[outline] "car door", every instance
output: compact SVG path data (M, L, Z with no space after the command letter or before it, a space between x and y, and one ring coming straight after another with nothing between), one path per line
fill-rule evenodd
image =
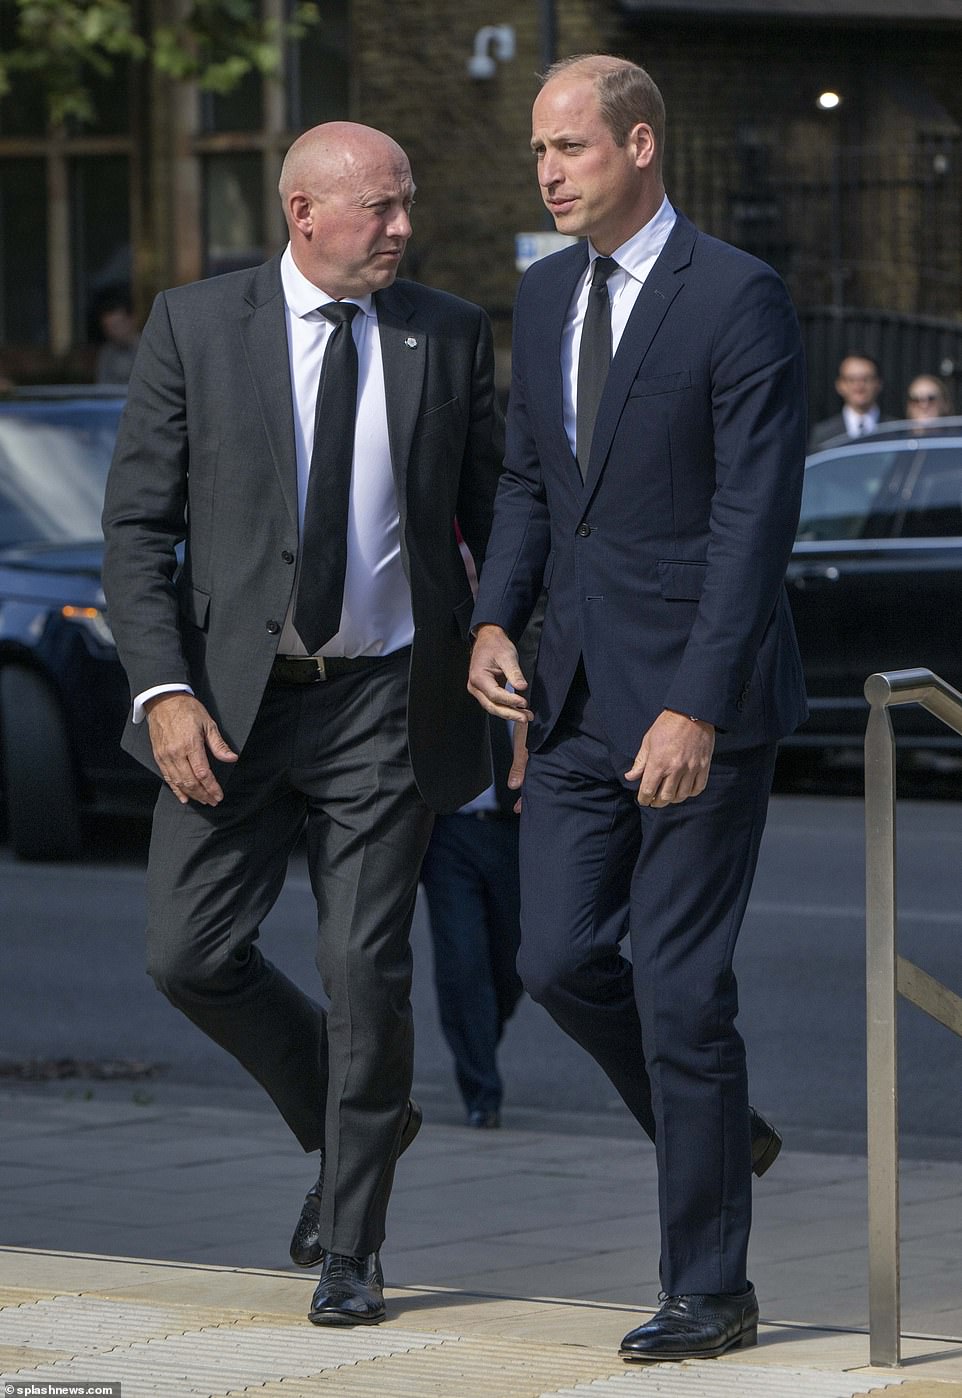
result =
M841 452L814 457L789 582L813 713L810 731L862 741L867 710L863 695L864 680L875 671L922 667L932 669L957 687L962 687L962 658L955 621L962 598L962 441L922 436L872 445L852 459ZM942 736L946 732L918 707L894 712L895 731L906 737Z
M889 547L908 459L901 442L854 443L815 454L807 463L799 530L787 580L812 714L805 733L851 740L864 730L864 680L875 666L865 669L865 655L873 650L871 638L865 635L864 615L875 607L875 588L887 589Z

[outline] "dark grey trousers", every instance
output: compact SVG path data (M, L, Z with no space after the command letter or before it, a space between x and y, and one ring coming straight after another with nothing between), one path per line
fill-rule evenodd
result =
M155 808L148 874L148 964L156 984L183 1013L234 1056L264 1086L305 1150L326 1149L321 1242L329 1250L363 1256L381 1246L400 1132L411 1086L413 1051L410 933L420 866L434 819L415 787L407 746L407 654L406 650L364 670L311 686L268 687L255 725L218 807L181 806L165 787ZM310 875L318 909L317 963L329 1006L327 1012L275 968L257 946L260 924L281 892L290 853L306 822Z

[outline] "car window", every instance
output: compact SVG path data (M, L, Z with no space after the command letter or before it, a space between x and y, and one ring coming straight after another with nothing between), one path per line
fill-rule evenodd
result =
M104 489L119 418L118 404L64 404L32 403L23 406L6 404L0 414L0 548L37 542L61 543L84 542L100 539Z
M933 448L919 453L902 493L906 498L898 532L904 537L962 537L962 447Z
M887 537L890 531L889 513L893 502L892 487L898 470L900 454L896 448L872 451L846 451L812 461L805 472L798 539L804 541L819 541Z

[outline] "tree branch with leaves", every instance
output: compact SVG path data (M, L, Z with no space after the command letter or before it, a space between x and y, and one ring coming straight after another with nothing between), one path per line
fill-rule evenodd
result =
M221 94L231 91L251 71L276 78L282 71L284 44L299 38L320 19L318 5L310 0L300 0L287 20L263 19L257 0L195 0L177 19L163 15L173 7L161 0L141 10L135 0L0 0L12 25L14 40L0 55L0 98L8 92L15 73L31 74L43 87L50 124L56 128L68 122L82 125L94 121L96 113L90 85L92 76L109 76L119 61L151 62L156 69L178 81L195 81L202 89Z

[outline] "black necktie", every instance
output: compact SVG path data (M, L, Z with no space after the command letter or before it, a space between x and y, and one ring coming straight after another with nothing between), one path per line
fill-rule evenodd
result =
M593 262L591 283L583 326L579 356L577 380L576 453L582 477L586 478L596 417L612 357L611 316L607 280L620 265L611 257L599 257Z
M340 627L347 554L347 529L354 444L358 374L358 361L351 323L359 307L354 303L333 302L321 307L319 312L335 326L325 350L316 403L314 436L301 545L299 577L293 615L294 626L308 653L313 654L336 634Z

